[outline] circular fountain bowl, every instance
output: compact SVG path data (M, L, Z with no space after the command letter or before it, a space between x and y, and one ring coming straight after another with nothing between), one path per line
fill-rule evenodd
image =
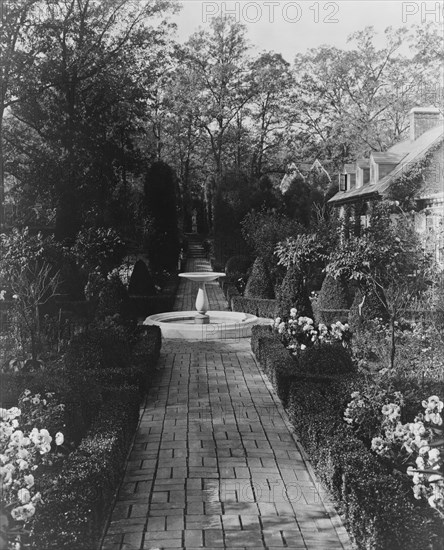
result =
M227 274L220 272L186 272L184 273L179 273L179 277L181 277L197 282L210 282L214 281L219 278L225 277Z
M160 326L163 338L195 340L214 340L235 339L251 337L251 327L259 322L258 318L253 315L238 312L224 311L208 311L207 314L210 318L208 324L196 324L194 320L196 316L197 311L179 311L175 312L169 312L152 315L145 319L143 325L151 325Z

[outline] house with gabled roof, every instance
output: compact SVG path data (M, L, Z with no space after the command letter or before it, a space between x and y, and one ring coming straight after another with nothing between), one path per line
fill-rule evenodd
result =
M371 222L369 207L373 201L392 197L394 188L398 182L409 178L410 173L420 174L421 183L415 195L416 207L414 217L415 228L421 236L426 249L434 253L439 263L444 266L444 119L439 109L431 107L416 107L409 112L410 124L409 139L395 144L384 152L372 152L369 157L345 165L339 177L339 190L328 202L338 209L340 217L352 217L355 234L359 234L360 230Z

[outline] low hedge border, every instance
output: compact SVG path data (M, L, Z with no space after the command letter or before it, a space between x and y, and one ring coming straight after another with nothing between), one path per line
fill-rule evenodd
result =
M67 459L58 477L57 483L47 492L43 504L38 508L32 540L32 547L39 550L66 549L87 550L97 547L104 523L108 515L115 491L120 481L128 450L139 420L139 389L133 385L124 388L112 388L109 394L119 398L110 400L106 403L79 446Z
M179 275L172 275L166 283L160 294L149 296L144 296L130 295L128 308L130 318L136 318L146 317L150 315L171 311L173 308L176 295L180 280Z
M57 475L55 483L44 481L51 479L51 472L44 476L41 489L45 494L44 502L38 509L29 546L38 550L66 549L73 550L91 550L97 546L116 488L120 482L128 450L139 419L139 407L143 393L149 389L161 350L161 335L159 327L141 326L128 333L129 338L126 353L116 353L112 362L107 362L115 346L121 346L120 338L110 339L106 329L95 329L89 335L94 337L85 339L86 334L79 334L70 349L67 365L60 364L47 371L31 373L10 373L2 383L2 399L7 399L9 406L16 405L18 397L25 388L29 388L33 393L55 391L66 405L66 427L69 440L79 444L66 459ZM89 358L81 344L88 344Z
M271 299L248 298L241 296L232 296L230 305L232 311L242 312L258 316L258 317L275 319L278 315L278 305L277 300Z
M257 326L252 329L252 349L281 399L302 445L321 480L329 490L343 515L349 532L358 548L364 550L425 550L431 548L442 548L443 536L442 524L431 512L428 506L414 499L410 479L405 475L390 469L379 462L375 457L344 423L341 415L352 391L360 385L360 376L354 373L338 375L313 375L299 371L294 361L270 327Z

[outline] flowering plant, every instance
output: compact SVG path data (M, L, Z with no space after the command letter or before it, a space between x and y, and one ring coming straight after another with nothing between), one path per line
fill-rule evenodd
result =
M21 408L13 407L9 409L0 409L0 500L2 507L2 511L0 515L0 542L2 548L6 548L8 543L15 544L35 514L36 507L42 500L41 494L36 488L35 476L40 466L50 463L49 454L52 447L53 439L47 429L34 427L24 432L21 428L29 424L33 417L23 421ZM28 389L21 399L27 400L32 404L37 398L36 405L41 404L41 396L32 396ZM54 442L56 446L63 445L64 435L60 432L55 435ZM41 414L37 413L35 420L41 419Z
M340 342L346 348L351 338L351 332L348 324L344 324L338 321L329 327L321 322L317 327L311 318L304 316L298 316L296 308L292 308L288 319L284 320L279 317L276 318L273 325L274 330L280 334L284 344L295 355L309 347L316 344Z
M418 499L427 498L429 505L438 511L440 515L444 518L444 462L442 454L444 448L442 411L444 405L438 396L433 395L421 403L426 412L417 414L413 422L402 424L399 419L400 411L394 408L393 404L388 405L392 408L392 414L385 417L382 426L382 435L372 440L372 449L380 456L391 458L394 462L415 463L407 467L407 475L412 476L414 497Z
M412 476L413 486L413 493L416 499L426 498L430 506L437 510L440 515L444 518L444 463L443 454L444 448L442 412L444 405L438 396L434 395L421 403L426 412L417 414L413 422L401 423L401 410L404 403L403 396L398 392L394 392L393 399L389 401L390 394L386 391L374 389L379 392L379 399L357 392L352 393L352 400L348 405L344 415L344 420L350 425L363 431L363 427L367 427L366 434L371 432L368 428L370 418L374 436L371 440L371 449L379 456L390 461L396 467L406 470L407 475ZM386 402L381 407L382 400Z
M388 389L381 389L375 385L367 388L363 391L356 391L351 394L351 399L346 408L344 414L344 420L355 432L357 436L366 442L370 443L373 437L380 432L381 426L386 418L391 419L398 415L404 403L403 395L399 392L393 392Z

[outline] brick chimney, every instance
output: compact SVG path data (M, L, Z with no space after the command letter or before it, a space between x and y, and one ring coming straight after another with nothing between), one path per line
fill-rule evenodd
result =
M410 140L414 141L424 133L434 127L443 122L443 118L439 109L432 107L415 107L409 112L410 124Z

